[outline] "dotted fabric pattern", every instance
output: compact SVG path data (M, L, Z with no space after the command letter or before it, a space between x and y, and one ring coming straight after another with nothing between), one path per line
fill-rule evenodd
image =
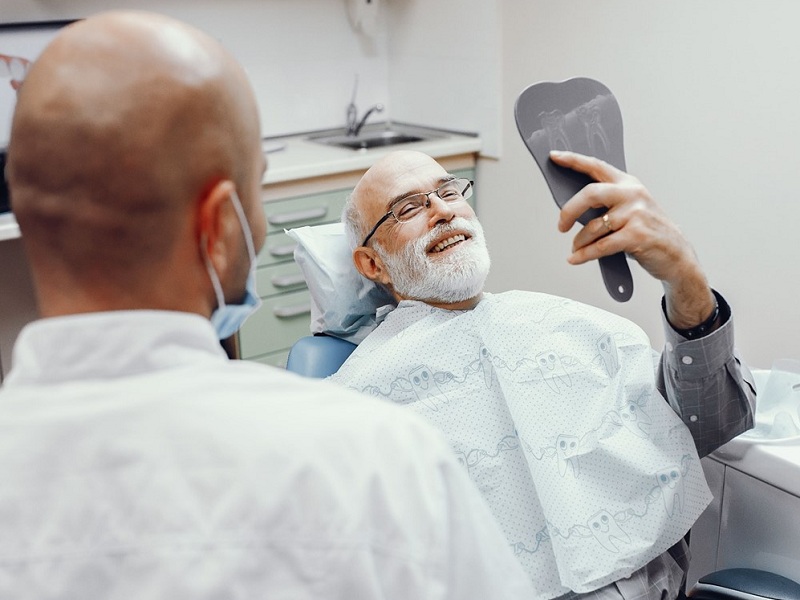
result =
M447 311L413 301L403 301L359 347L332 379L348 387L407 406L440 428L494 512L513 549L536 585L538 598L549 598L569 592L589 592L631 574L680 540L711 500L691 435L655 387L651 345L643 331L630 321L596 308L546 294L516 291L486 296L473 311Z

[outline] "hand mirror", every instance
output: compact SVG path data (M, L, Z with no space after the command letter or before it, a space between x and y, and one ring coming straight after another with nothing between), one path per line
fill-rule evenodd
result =
M599 82L588 78L574 78L560 82L542 82L531 85L520 94L515 105L515 117L519 133L542 173L557 205L561 208L575 193L594 180L585 175L557 165L549 159L549 150L569 150L598 158L624 171L625 167L622 118L618 103L609 89ZM625 254L621 252L598 260L607 291L614 299L621 302L629 300L633 291L632 275ZM603 208L587 210L578 220L583 225L607 211Z

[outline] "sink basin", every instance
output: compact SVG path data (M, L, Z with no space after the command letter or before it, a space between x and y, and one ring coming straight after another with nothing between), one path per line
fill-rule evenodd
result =
M361 135L356 137L330 140L325 142L330 145L335 145L348 148L357 149L366 149L421 141L426 138L418 136L388 131L378 134L374 134L367 136Z
M422 141L442 136L437 134L406 128L389 127L378 129L364 129L356 136L349 136L342 130L314 135L307 138L311 141L327 145L358 150L364 150L379 147L384 147Z

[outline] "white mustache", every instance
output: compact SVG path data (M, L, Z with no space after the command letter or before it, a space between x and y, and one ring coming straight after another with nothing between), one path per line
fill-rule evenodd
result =
M443 235L460 231L466 232L469 236L474 238L478 235L478 231L471 220L463 217L456 217L447 223L443 223L437 226L422 237L417 239L414 243L419 248L425 249L437 239Z

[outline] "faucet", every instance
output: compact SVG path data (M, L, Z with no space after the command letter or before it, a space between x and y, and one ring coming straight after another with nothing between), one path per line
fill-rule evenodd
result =
M374 112L381 113L384 108L382 104L376 104L366 111L363 117L358 122L357 115L357 111L355 106L352 102L348 108L347 117L348 115L347 126L347 136L353 137L357 136L365 124L370 115Z

